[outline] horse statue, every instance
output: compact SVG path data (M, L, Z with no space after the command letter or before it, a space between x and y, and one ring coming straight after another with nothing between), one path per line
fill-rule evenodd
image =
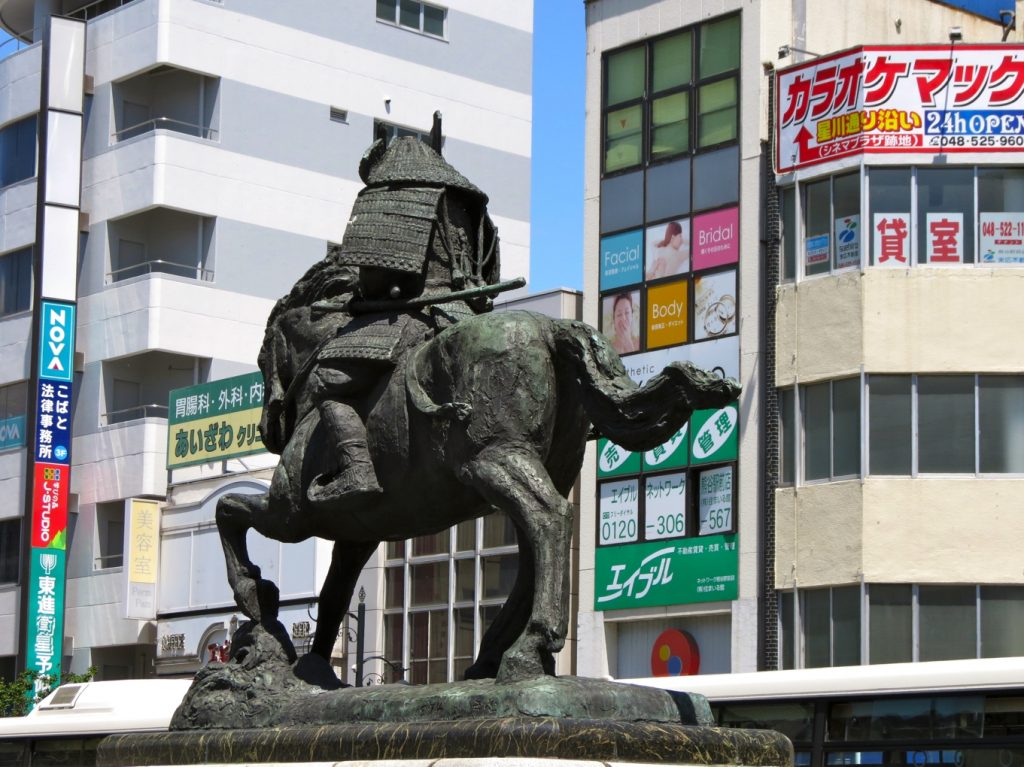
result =
M629 450L649 450L669 439L696 409L720 407L737 398L738 386L686 363L672 363L642 386L633 383L609 341L588 325L521 311L488 313L491 297L504 286L497 282L496 238L481 217L481 194L416 138L403 138L369 151L366 197L357 201L344 243L310 271L273 310L260 356L268 400L260 427L268 446L282 454L266 495L227 494L217 503L216 520L225 553L229 581L240 610L255 624L276 620L279 592L247 555L246 534L250 528L281 542L298 542L315 536L335 542L331 562L319 599L319 615L310 652L328 661L361 569L380 543L440 532L455 524L501 510L510 516L519 540L519 569L511 594L487 633L467 678L495 677L500 684L554 673L554 656L563 646L567 631L572 508L566 499L582 465L587 440L602 435ZM427 197L410 197L396 179L399 172L417 190L429 189L435 215L424 232L426 257L409 267L395 259L413 235L387 235L388 270L381 279L378 263L358 255L369 247L352 232L373 222L373 215L408 211ZM346 400L366 435L348 440L370 464L359 488L317 495L337 473L339 444L330 408ZM378 365L359 387L345 389L372 360ZM389 208L381 199L404 205ZM245 653L243 641L232 652Z

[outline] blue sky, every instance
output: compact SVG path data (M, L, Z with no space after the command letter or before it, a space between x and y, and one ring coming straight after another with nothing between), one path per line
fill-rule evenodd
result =
M536 0L534 17L532 189L531 196L531 262L530 291L537 292L562 287L582 289L582 234L585 37L583 0ZM0 59L14 50L14 44L3 45L10 38L0 30ZM508 278L520 275L502 275Z

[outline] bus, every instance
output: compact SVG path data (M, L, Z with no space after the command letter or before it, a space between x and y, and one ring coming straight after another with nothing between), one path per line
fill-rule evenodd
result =
M705 695L719 726L778 730L788 736L794 745L797 767L840 767L851 764L890 767L1024 767L1024 657L909 663L729 674L623 679L617 681Z
M0 718L0 767L63 767L96 765L96 746L103 737L117 733L167 731L173 714L192 682L191 678L108 681L61 685L51 692L27 716Z

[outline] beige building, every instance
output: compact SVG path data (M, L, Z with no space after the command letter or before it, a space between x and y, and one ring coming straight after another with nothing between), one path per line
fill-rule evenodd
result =
M695 416L677 444L632 457L601 442L587 462L582 482L579 673L623 677L1024 655L1024 577L1020 564L1021 523L1015 518L1024 493L1024 346L1013 329L1022 311L1016 292L1024 275L1024 172L1020 171L1023 50L1015 13L977 2L715 2L588 1L584 317L611 337L638 382L672 359L689 359L739 379L744 390L734 408Z

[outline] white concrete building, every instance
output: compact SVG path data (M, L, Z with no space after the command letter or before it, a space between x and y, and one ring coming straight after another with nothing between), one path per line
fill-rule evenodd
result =
M689 455L678 459L674 445L640 459L601 445L582 475L580 673L624 677L1023 654L1024 580L1019 565L1022 472L1019 443L1024 351L1018 340L1020 265L1012 242L1021 213L1019 90L1015 74L1024 62L1014 4L920 1L813 3L796 0L696 3L673 0L588 0L584 317L622 344L627 366L641 380L669 359L692 359L738 377L744 388L735 410L703 416L690 424ZM1010 122L970 128L968 109L1008 111ZM905 249L892 252L894 233Z
M42 69L41 32L50 14L86 20L82 155L80 236L77 281L78 322L64 655L66 670L97 665L101 678L148 675L167 654L166 672L193 664L232 601L226 591L210 588L204 574L224 566L211 532L214 487L201 481L201 469L175 475L174 510L163 518L165 545L158 592L162 635L186 634L185 650L160 650L155 621L124 617L125 499L167 499L167 394L172 389L252 371L272 303L342 234L358 188L357 167L379 120L396 132L428 131L434 109L444 114L445 157L491 196L489 210L502 235L503 275L528 277L531 128L532 3L355 2L232 0L0 0L0 25L23 42L0 51L0 149L0 405L0 420L23 435L4 439L0 463L0 671L13 674L20 639L18 583L25 578L20 541L25 505L25 420L29 391L38 166L35 155ZM281 554L282 592L302 620L327 564L322 547ZM217 475L244 468L231 463L216 469ZM255 489L265 476L239 480Z

